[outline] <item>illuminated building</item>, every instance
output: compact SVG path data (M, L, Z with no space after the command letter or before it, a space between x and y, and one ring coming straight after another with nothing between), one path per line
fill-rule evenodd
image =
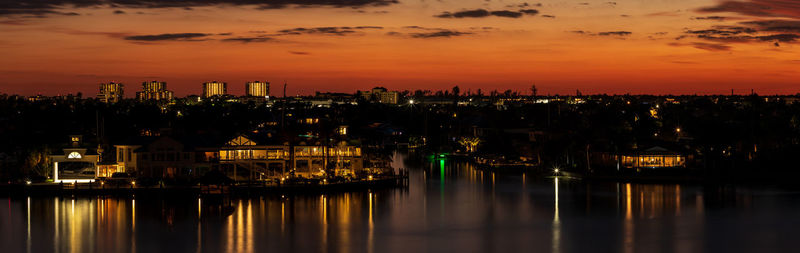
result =
M203 98L208 98L216 96L223 96L227 94L227 83L221 82L214 81L210 82L207 82L203 84L203 95L202 93Z
M289 146L277 143L267 144L267 141L261 141L261 143L257 143L248 136L240 135L227 142L219 151L219 161L222 166L234 179L241 178L257 179L278 178L282 178L288 172L286 166L290 158Z
M685 168L686 166L688 157L681 153L672 151L659 147L654 147L645 150L624 154L620 156L619 161L620 165L625 168L648 168L652 169L663 168Z
M101 83L99 86L99 92L96 97L102 102L107 103L114 103L118 102L123 99L124 95L124 85L120 83L109 82L111 83Z
M70 138L70 146L62 149L63 153L50 154L50 158L53 163L53 176L54 182L59 183L63 182L67 183L78 182L93 182L98 175L97 166L100 156L82 145L82 136L73 134Z
M229 141L219 150L219 162L228 175L238 180L254 180L277 179L293 176L308 178L330 174L338 176L355 176L363 170L363 161L361 153L361 148L342 142L332 146L328 146L317 143L312 144L301 142L294 146L287 143L271 143L267 140L257 142L251 137L240 135Z
M376 87L369 91L359 91L359 95L366 100L376 102L387 104L397 104L399 96L399 93L395 91L389 91L385 88L381 87Z
M245 95L249 97L268 97L270 93L269 92L269 82L266 82L255 81L251 82L247 82L245 85Z
M152 81L142 82L143 90L136 93L137 99L141 101L153 100L158 101L165 100L169 100L173 99L173 92L168 90L166 82Z

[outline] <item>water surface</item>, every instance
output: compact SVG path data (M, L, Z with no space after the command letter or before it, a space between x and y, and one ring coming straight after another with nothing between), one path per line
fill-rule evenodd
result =
M800 194L794 191L767 187L708 186L669 184L590 183L576 180L536 177L526 174L496 174L475 169L471 165L441 160L404 164L403 159L396 159L395 166L410 168L410 187L399 189L315 195L271 196L231 199L228 203L198 198L179 199L152 197L121 198L117 197L0 197L0 244L5 252L352 252L787 252L795 250L800 214Z

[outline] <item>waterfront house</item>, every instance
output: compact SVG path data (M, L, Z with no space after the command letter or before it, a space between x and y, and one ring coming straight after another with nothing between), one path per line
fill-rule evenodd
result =
M647 149L628 152L618 156L617 161L620 166L625 168L644 169L680 168L686 168L689 156L683 153L666 149L662 147L656 146Z
M95 150L83 145L83 137L79 135L70 135L70 145L64 148L59 152L50 155L50 159L53 163L53 178L55 183L68 182L93 182L98 176L97 164L100 156Z
M278 179L284 177L287 171L286 167L290 157L288 145L284 145L269 137L260 138L256 138L243 135L239 135L226 142L219 150L219 163L221 168L231 177L238 180L255 180Z
M252 136L238 135L227 142L219 151L219 160L220 166L226 174L237 180L260 180L281 179L289 177L297 177L310 178L331 175L348 177L357 175L363 168L363 161L361 153L361 148L343 141L333 145L324 145L318 142L313 143L302 141L293 144L289 142L282 142L271 136L257 135Z

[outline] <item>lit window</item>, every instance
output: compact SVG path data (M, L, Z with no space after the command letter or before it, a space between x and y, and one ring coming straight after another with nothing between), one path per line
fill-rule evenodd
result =
M69 153L69 154L67 158L70 159L81 159L82 157L80 153L76 152L73 152Z

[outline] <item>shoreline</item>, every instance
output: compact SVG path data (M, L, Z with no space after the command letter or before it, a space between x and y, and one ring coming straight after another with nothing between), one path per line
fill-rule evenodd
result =
M292 184L270 185L263 184L221 185L166 186L132 186L128 185L122 186L103 186L99 187L94 184L64 184L48 183L26 184L6 184L0 185L0 192L9 195L32 196L120 196L146 195L191 196L221 197L254 195L258 196L280 194L311 194L337 192L348 192L398 188L408 188L408 181L406 177L392 177L369 180L363 180L340 183L322 184Z

